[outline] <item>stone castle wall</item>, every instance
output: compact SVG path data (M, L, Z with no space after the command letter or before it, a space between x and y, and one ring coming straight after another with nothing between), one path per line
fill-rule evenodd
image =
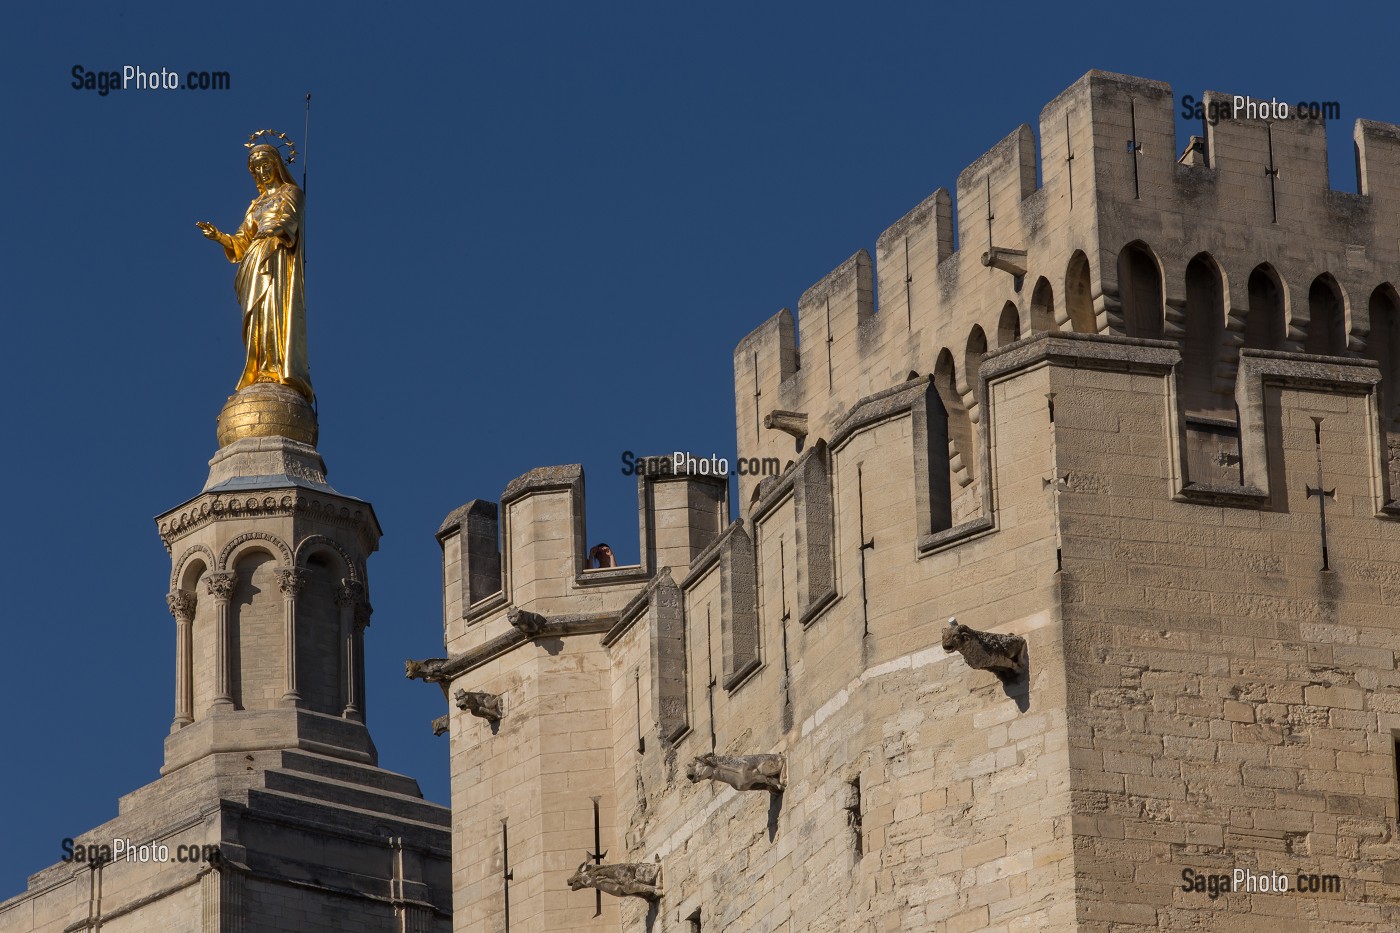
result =
M699 477L639 478L640 567L587 571L582 469L545 467L512 482L498 505L474 500L443 525L446 649L436 676L448 689L499 696L504 717L494 724L450 703L456 926L502 930L508 890L512 930L1192 929L1292 921L1301 929L1386 929L1400 908L1386 864L1395 855L1395 612L1400 551L1394 451L1400 331L1397 128L1358 123L1360 195L1329 191L1320 124L1222 121L1177 159L1172 91L1161 83L1091 72L1041 113L1039 188L1031 130L1019 129L959 176L956 202L940 191L879 238L876 265L862 251L741 342L734 355L738 455L787 463L781 477L740 477L736 523L721 488ZM1180 890L1183 869L1336 874L1341 892L1214 897ZM687 764L708 752L783 755L787 789L779 796L686 779ZM1005 681L941 647L949 617L975 630L1024 637L1030 670ZM607 861L660 864L661 900L619 899L566 885L598 843ZM1328 491L1328 568L1323 570L1318 484Z

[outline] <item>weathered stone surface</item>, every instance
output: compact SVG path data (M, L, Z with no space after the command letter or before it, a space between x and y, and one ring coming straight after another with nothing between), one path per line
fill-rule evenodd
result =
M806 437L808 419L806 413L780 410L773 410L764 416L764 427L773 430L780 430L800 440Z
M1004 634L976 631L950 618L950 625L943 633L941 643L944 651L959 653L970 668L991 671L1005 680L1025 674L1027 667L1027 652L1025 639L1013 634Z
M1356 140L1366 195L1329 191L1322 128L1303 121L1222 121L1210 131L1206 165L1176 162L1174 93L1163 83L1093 71L1047 106L1036 134L1021 126L879 237L874 258L862 250L739 342L732 361L739 457L780 467L738 476L739 521L717 525L715 503L638 486L641 569L582 573L582 470L531 474L506 490L499 518L510 590L446 619L448 648L463 688L511 697L499 734L464 719L452 755L457 892L466 929L500 922L503 818L511 846L544 867L512 890L512 922L540 930L641 931L700 915L707 930L1193 930L1222 925L1384 930L1400 925L1400 911L1375 868L1397 860L1392 732L1400 728L1396 651L1400 524L1392 520L1394 432L1384 424L1384 386L1400 377L1387 353L1400 229L1398 130L1361 124ZM1326 897L1208 896L1180 890L1182 871L1239 866L1337 875L1344 891ZM655 909L560 890L581 853L607 852L620 863L665 866L665 895ZM783 756L782 797L694 786L680 777L696 757L738 757L757 748ZM506 617L512 604L549 618L613 614L602 640L570 628L527 640ZM1319 417L1332 568L1320 571L1314 419ZM1024 282L979 262L989 242L1025 251ZM1192 437L1205 424L1232 458L1192 472ZM778 410L808 416L802 452L765 417ZM1339 314L1314 300L1312 284L1327 271L1346 298ZM678 555L672 593L649 558L666 547ZM1270 205L1270 151L1287 189ZM445 548L446 605L460 606ZM943 644L948 614L967 624L949 643ZM1255 273L1278 282L1273 304Z
M575 891L585 888L593 888L616 897L636 897L648 900L659 900L662 893L658 884L659 865L644 863L606 864L599 865L583 862L568 882L570 888Z
M156 520L172 558L167 603L175 619L175 723L165 741L160 778L120 798L115 819L83 833L56 826L56 838L72 834L77 846L111 847L115 838L148 848L144 858L115 858L95 872L89 862L61 862L32 875L27 891L0 904L2 933L60 933L79 929L245 931L282 933L318 930L446 932L451 929L450 811L424 799L415 780L377 767L377 750L363 721L367 559L377 545L379 529L368 503L340 495L325 484L324 465L314 449L282 437L234 440L214 457L205 492Z
M543 615L516 607L512 607L508 613L507 619L510 625L522 634L529 638L535 637L545 632L548 621Z
M457 707L474 715L492 722L499 722L503 715L502 697L482 691L470 691L459 689L454 697Z
M785 787L783 779L784 761L782 755L768 754L737 756L724 756L708 753L695 758L686 768L686 777L693 783L705 780L719 781L741 791L760 790L781 793Z

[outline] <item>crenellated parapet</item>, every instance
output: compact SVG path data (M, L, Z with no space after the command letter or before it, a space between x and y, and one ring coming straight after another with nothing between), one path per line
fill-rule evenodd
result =
M1166 83L1092 71L1043 108L1037 133L1024 124L959 174L953 196L941 188L879 236L873 258L862 249L801 295L795 317L785 309L740 342L734 354L738 455L790 459L794 449L780 413L804 412L808 439L830 438L838 420L855 402L911 375L935 374L942 403L956 415L950 446L955 482L976 500L976 440L957 421L975 425L981 416L977 368L983 353L1037 332L1076 332L1171 340L1185 353L1189 412L1207 436L1230 417L1238 348L1376 358L1391 383L1400 382L1395 348L1400 302L1395 286L1400 252L1400 127L1356 120L1357 194L1330 189L1325 123L1315 118L1261 119L1249 108L1234 117L1235 96L1211 91L1200 95L1203 112L1215 115L1189 145L1178 146L1175 120L1182 103ZM750 509L758 477L740 477L740 507ZM1391 391L1384 417L1400 431L1400 391Z
M1194 819L1231 821L1211 790L1251 782L1252 763L1187 762L1209 735L1273 736L1264 708L1293 704L1298 728L1320 728L1334 683L1392 683L1393 550L1400 544L1400 297L1391 286L1400 266L1391 191L1400 192L1400 130L1360 122L1361 194L1328 189L1321 126L1221 120L1177 159L1171 88L1155 81L1091 72L1044 108L1037 137L1022 126L958 176L955 199L941 189L879 237L873 258L863 249L742 340L734 353L739 456L778 458L781 474L743 478L734 518L723 481L647 472L638 479L639 565L589 569L582 468L542 467L510 483L498 503L470 502L442 524L447 657L421 663L419 673L476 699L450 711L460 852L471 860L459 896L485 906L502 865L546 864L545 890L575 887L554 918L566 929L644 929L643 905L612 903L591 880L617 867L667 873L654 915L740 929L762 926L756 903L788 903L793 928L815 928L859 905L858 923L908 917L910 887L892 894L877 872L898 863L923 879L924 918L961 916L1009 883L1039 892L1017 921L1038 929L1065 926L1079 897L1076 855L1085 839L1123 840L1118 811L1140 813L1136 839L1173 831L1184 792ZM739 851L755 896L734 899L711 882ZM784 887L794 852L822 889ZM1097 723L1114 716L1118 731L1098 749ZM1271 764L1251 792L1282 779ZM1273 678L1293 678L1277 698Z
M551 612L566 605L565 615L617 609L663 565L683 570L717 538L728 522L728 490L725 478L668 470L641 470L638 475L638 527L640 562L633 566L589 568L585 484L581 465L536 468L508 483L498 503L475 499L450 513L435 535L443 552L444 614L448 644L464 636L472 647L498 635L509 611Z

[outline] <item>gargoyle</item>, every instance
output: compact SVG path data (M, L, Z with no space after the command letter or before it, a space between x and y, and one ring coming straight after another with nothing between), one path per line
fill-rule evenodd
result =
M780 430L798 439L805 438L808 432L808 417L806 413L782 410L775 410L764 416L763 426L768 429Z
M543 633L548 621L543 615L516 607L512 607L509 611L507 618L510 625L528 637L533 638Z
M763 754L744 756L723 756L707 753L695 758L687 767L686 774L691 783L707 779L724 782L738 790L765 790L775 793L781 793L785 787L782 777L784 766L783 756L776 754Z
M663 896L658 883L660 866L653 863L623 863L596 865L585 860L568 880L569 887L575 891L585 888L592 888L619 897L640 897L652 902Z
M458 689L455 695L455 701L458 708L478 717L493 722L499 722L503 716L502 699L499 695L483 692Z
M1013 679L1027 672L1028 659L1025 638L1012 634L1001 634L977 631L959 623L953 618L942 636L942 647L949 652L958 651L969 666L975 669L991 671L1004 681Z
M432 721L433 735L439 736L449 731L450 726L449 719L449 715L445 714L436 718Z
M449 659L441 658L429 658L422 661L406 660L406 678L411 679L420 679L427 683L437 683L441 688L446 699L448 695L448 682L450 678L443 670Z

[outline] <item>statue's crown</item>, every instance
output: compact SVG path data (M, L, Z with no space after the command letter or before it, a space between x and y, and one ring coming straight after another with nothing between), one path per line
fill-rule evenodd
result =
M287 164L291 164L295 162L297 154L294 142L289 139L285 133L275 131L271 129L260 129L249 136L244 148L252 149L258 145L267 145L276 149L280 152L285 149L283 156ZM265 137L267 141L260 143L258 141Z

